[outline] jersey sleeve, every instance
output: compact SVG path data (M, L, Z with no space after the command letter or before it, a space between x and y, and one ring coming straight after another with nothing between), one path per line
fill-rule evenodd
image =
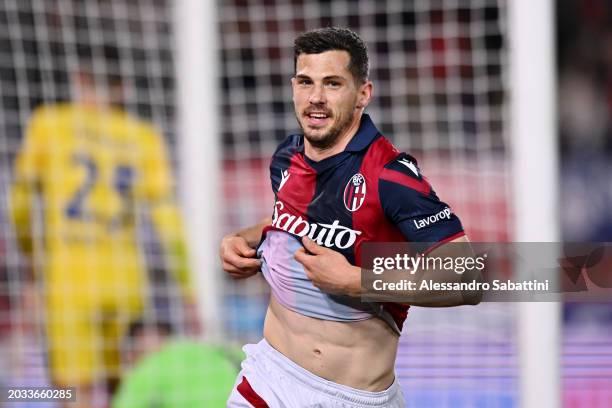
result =
M168 264L182 288L186 299L194 300L194 286L188 263L189 259L181 214L175 199L173 178L166 150L162 136L152 129L145 133L145 156L142 171L143 183L142 187L145 201L148 206L154 226L167 258Z
M42 182L42 173L46 167L45 158L48 153L46 140L49 136L45 118L47 113L45 109L40 109L34 113L29 123L19 152L15 160L13 180L9 197L10 214L21 249L26 253L30 253L32 249L32 233L31 222L33 198L37 188Z
M46 126L48 113L46 109L40 109L34 113L28 124L22 145L15 161L15 179L21 182L36 183L40 181L41 173L44 168L44 162L47 151L46 139L51 135L47 133L51 130Z
M146 126L141 134L141 139L144 152L144 156L141 169L143 180L142 191L147 201L152 202L165 200L172 197L173 193L173 181L167 151L161 135L151 127Z
M393 160L385 165L379 177L379 197L385 215L399 228L406 239L411 242L420 242L435 243L459 237L464 234L462 225L459 219L448 205L440 200L426 178L422 175L415 159L403 152Z
M290 135L280 143L273 155L270 164L270 177L273 193L276 195L284 182L286 181L289 175L287 169L289 168L293 154L300 148L301 143L301 139L299 135Z

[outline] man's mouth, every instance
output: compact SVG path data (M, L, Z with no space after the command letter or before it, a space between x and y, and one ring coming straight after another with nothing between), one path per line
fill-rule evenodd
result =
M305 115L307 119L308 124L311 126L316 127L323 126L327 122L330 117L329 113L321 111L310 111L312 112L307 112Z

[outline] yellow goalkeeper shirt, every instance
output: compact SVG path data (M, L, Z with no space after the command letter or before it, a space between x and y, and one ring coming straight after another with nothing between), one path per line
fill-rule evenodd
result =
M78 291L79 284L95 285L97 291L116 290L118 281L129 287L141 286L144 263L140 254L135 225L138 210L148 205L158 234L167 253L174 255L174 266L181 274L180 279L189 293L189 287L180 220L177 209L173 202L173 182L162 137L152 126L118 109L104 109L73 104L60 104L39 108L30 120L23 146L16 160L11 206L15 227L23 249L27 252L35 252L37 237L41 237L43 253L42 261L51 285L65 285L69 279ZM41 198L42 222L35 222L33 207L35 193Z

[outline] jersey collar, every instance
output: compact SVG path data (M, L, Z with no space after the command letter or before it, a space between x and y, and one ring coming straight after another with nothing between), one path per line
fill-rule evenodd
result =
M380 133L374 124L369 115L364 113L361 119L360 125L356 133L346 146L344 152L358 152L369 146L372 142ZM301 134L298 149L299 153L304 153L304 136Z
M358 152L364 149L369 146L379 133L378 129L376 127L368 114L363 114L361 120L360 126L358 130L348 144L345 149L346 152Z
M379 134L379 132L368 114L363 114L361 120L360 125L357 132L349 142L344 151L317 162L310 160L304 153L304 136L301 135L298 151L303 154L305 161L314 169L318 172L324 171L332 167L343 160L352 153L359 152L363 150L369 146Z

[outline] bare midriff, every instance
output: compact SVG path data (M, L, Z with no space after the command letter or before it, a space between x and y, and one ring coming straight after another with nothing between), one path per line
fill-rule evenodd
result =
M394 381L394 366L399 338L382 319L376 318L353 322L342 322L317 319L297 313L280 304L272 295L266 316L263 335L271 346L297 364L314 374L330 381L357 389L374 392L386 390Z

